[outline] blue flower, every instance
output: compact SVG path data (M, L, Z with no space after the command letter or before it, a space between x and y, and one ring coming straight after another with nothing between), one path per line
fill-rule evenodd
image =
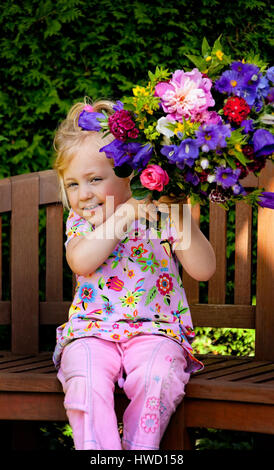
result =
M169 162L175 164L177 160L177 155L179 147L175 145L166 145L161 148L160 153L168 158Z
M241 123L241 127L243 128L243 132L246 134L248 134L248 133L253 131L254 130L253 125L253 120L251 119L246 119L248 120L243 120Z
M253 137L253 142L254 152L256 157L259 157L263 155L269 155L273 153L274 151L274 136L268 131L264 129L259 129L254 132Z
M235 94L241 89L244 83L244 79L242 75L235 70L228 70L224 72L218 80L216 80L215 85L216 90L222 93Z
M226 146L226 142L225 138L231 136L231 130L230 125L225 125L220 123L218 124L210 124L201 126L196 132L197 140L197 144L201 147L204 152L208 152L210 150L215 150L218 146L218 148L222 148Z
M83 302L94 302L95 298L97 294L97 290L95 289L93 284L89 283L85 283L80 287L79 294L80 297Z
M144 146L141 144L136 144L140 146L134 156L134 153L133 155L132 162L130 163L133 169L140 169L145 168L151 158L153 153L153 149L151 145L149 144L148 144ZM136 145L135 143L130 143L129 142L128 147Z
M113 106L113 110L116 111L122 110L124 108L124 104L119 100L117 100L116 103L117 104Z
M225 189L229 188L237 183L238 183L238 179L240 175L241 171L240 169L236 169L234 170L228 167L228 168L224 167L220 166L222 167L217 167L215 172L216 178L216 182L222 186Z
M270 67L266 72L266 75L267 79L273 83L274 83L274 66Z
M200 182L200 180L197 174L189 170L186 174L185 177L186 181L189 182L195 186L197 186Z
M274 193L272 192L262 192L258 199L258 204L262 207L271 208L269 209L274 209Z
M150 159L152 155L153 150L150 144L144 145L140 143L126 143L122 142L115 138L111 143L101 148L99 152L105 152L108 159L109 158L113 158L115 166L120 166L127 162L133 169L141 169L145 167Z
M78 122L79 128L80 126L83 130L96 131L100 131L101 129L101 125L98 119L105 119L105 117L103 113L91 112L85 111L85 110L80 113Z
M196 140L189 138L187 138L181 142L176 156L177 158L177 162L180 164L186 163L189 167L193 166L195 160L199 155L199 149Z
M173 145L169 145L163 146L161 150L161 154L167 157L170 163L176 164L178 168L183 169L186 163L189 166L193 166L195 160L199 155L199 149L197 144L197 140L191 138L187 138L181 142L179 146Z

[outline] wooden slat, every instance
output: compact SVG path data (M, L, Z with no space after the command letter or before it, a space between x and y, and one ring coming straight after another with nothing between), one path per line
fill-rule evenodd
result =
M12 207L11 230L11 298L12 306L11 310L12 318L12 351L16 353L33 353L38 352L39 348L38 340L39 322L39 304L38 261L39 247L38 238L39 216L39 176L30 174L28 175L22 175L11 178L12 184Z
M190 309L194 326L224 328L224 327L231 328L246 328L255 329L255 315L256 307L249 305L233 305L228 304L224 305L206 304L197 304L195 305L190 305Z
M53 203L60 202L59 188L57 175L54 170L48 170L46 171L39 172L40 184L40 196L39 201L41 205L45 204L49 204Z
M63 209L61 204L55 205L47 206L46 239L46 301L57 301L63 299Z
M59 325L67 321L68 317L68 312L71 305L71 301L54 301L50 302L40 302L39 306L40 314L40 325Z
M270 406L265 404L255 403L236 403L218 400L198 400L194 399L187 402L185 417L185 425L188 427L202 427L220 429L229 429L233 430L254 432L274 434L274 406ZM244 390L248 394L248 388Z
M243 202L236 203L235 215L236 219L235 226L235 275L234 298L235 304L243 304L247 305L251 303L251 245L252 223L252 210L251 206Z
M45 392L40 391L43 386L43 379L40 383L36 381L36 388L34 392L24 393L24 400L22 400L22 392L0 392L0 419L3 420L10 419L14 420L47 421L68 421L63 403L64 399L63 393L58 392L56 393L50 393L46 390Z
M259 359L270 360L274 361L274 349L273 344L274 322L273 294L274 278L274 210L266 208L259 208L258 213L257 255L257 283L256 302L257 306L256 311L256 357ZM269 161L264 169L261 173L259 180L260 184L265 190L274 192L274 165Z
M253 361L243 358L244 359L238 358L236 361L235 358L224 358L223 361L219 361L219 363L212 364L210 365L206 362L205 368L198 373L200 377L208 379L217 377L222 376L222 377L229 373L236 368L244 369L248 368L249 364Z
M9 178L4 179L0 180L0 213L7 212L11 210L11 183Z
M11 302L9 301L0 301L0 325L9 325L11 322Z
M259 184L258 179L259 178L255 176L254 173L249 173L246 177L241 180L241 183L243 187L248 188L257 188Z
M191 398L205 400L224 400L229 402L234 401L254 403L264 403L274 405L274 385L267 383L263 384L243 382L223 381L211 381L201 378L197 375L197 377L192 377L186 387L186 399Z
M217 381L239 381L243 378L248 377L251 384L252 382L252 377L260 373L261 370L262 374L265 370L268 371L273 369L273 365L268 363L269 364L262 364L254 362L254 363L234 365L234 367L226 369L222 371L216 371L204 376L203 378L209 379Z
M215 252L216 258L216 271L212 278L209 280L208 287L208 302L214 304L225 304L226 288L226 210L214 203L210 203L210 221L209 238Z
M188 303L198 303L199 301L199 282L195 280L191 277L183 270L183 278L182 276L183 284L187 297L188 301ZM192 216L197 225L200 226L200 204L195 204L197 205L193 206L191 210Z

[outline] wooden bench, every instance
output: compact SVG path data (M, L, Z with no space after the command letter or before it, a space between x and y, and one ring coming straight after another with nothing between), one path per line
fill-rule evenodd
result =
M39 340L42 329L51 325L57 326L66 321L71 299L63 300L64 230L63 210L59 200L57 179L53 170L15 176L0 181L0 324L11 328L10 339L10 350L0 351L0 420L13 421L25 439L20 447L31 446L28 423L40 421L67 421L63 405L63 393L51 359L52 351L41 351ZM274 224L274 211L258 208L257 273L251 272L251 241L252 209L244 203L237 203L235 214L235 287L234 304L225 304L226 290L226 211L216 205L210 205L210 217L209 236L217 255L217 272L208 284L208 303L199 304L199 284L183 273L183 280L191 308L194 325L201 326L256 329L256 357L226 357L219 355L202 357L206 369L192 376L187 388L185 398L173 416L161 444L162 449L188 449L191 445L188 428L200 427L235 430L274 434L274 296L274 248L273 244ZM274 177L273 166L269 162L259 178L249 175L244 182L246 187L259 186L274 191ZM122 391L116 390L116 404L119 420L128 401ZM251 275L256 277L256 306L251 303ZM39 217L46 219L45 228L39 232ZM199 221L200 208L196 205L192 212ZM55 331L51 338L53 350L55 342ZM5 250L10 254L3 256L2 237ZM40 246L43 235L45 240L44 247ZM45 265L39 258L39 246L41 259L45 259Z

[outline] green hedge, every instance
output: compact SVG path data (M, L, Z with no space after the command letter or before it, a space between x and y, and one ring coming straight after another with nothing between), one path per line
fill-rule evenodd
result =
M0 178L30 171L36 171L51 168L52 142L54 130L72 103L86 95L95 98L104 97L117 99L130 90L132 85L146 80L148 69L154 70L157 64L172 68L193 67L186 58L185 53L199 53L202 39L205 35L211 44L222 33L225 50L236 58L242 58L246 52L252 50L270 63L271 52L272 14L270 1L246 0L227 2L220 0L156 0L152 1L116 0L47 0L42 2L38 0L2 0L0 8L0 49L1 89L0 93L1 151Z

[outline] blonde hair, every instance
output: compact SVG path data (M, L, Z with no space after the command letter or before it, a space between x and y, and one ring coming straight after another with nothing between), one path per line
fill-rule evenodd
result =
M65 120L60 125L56 132L53 143L53 146L56 153L56 157L53 166L57 173L59 183L60 197L63 205L66 209L70 209L69 203L65 189L63 175L75 154L75 152L84 141L92 136L98 136L98 132L82 130L78 124L79 116L87 103L92 105L93 111L96 112L102 112L103 110L109 115L113 114L113 110L114 102L107 100L99 100L93 103L90 103L90 98L85 98L83 102L79 102L72 106ZM111 133L110 135L105 137L105 145L114 139ZM109 159L110 164L114 167L114 161Z

